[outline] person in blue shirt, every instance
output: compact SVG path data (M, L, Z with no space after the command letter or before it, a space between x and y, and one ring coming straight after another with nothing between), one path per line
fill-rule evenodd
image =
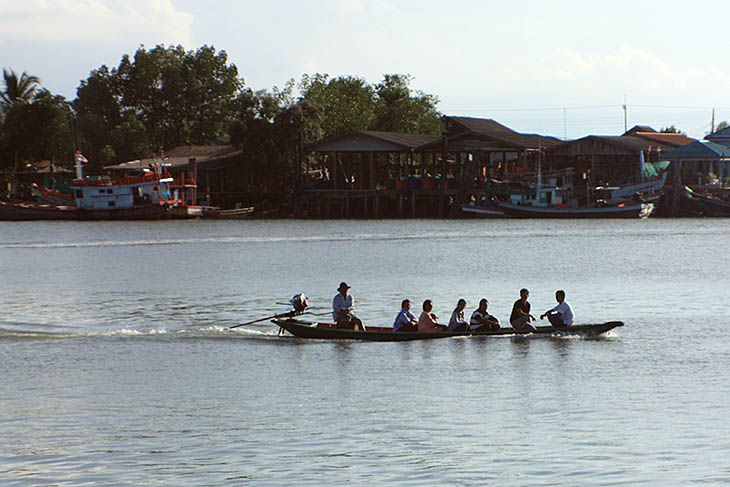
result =
M393 332L413 332L417 331L417 319L410 311L411 305L410 300L406 299L402 301L401 309L396 317L393 326Z

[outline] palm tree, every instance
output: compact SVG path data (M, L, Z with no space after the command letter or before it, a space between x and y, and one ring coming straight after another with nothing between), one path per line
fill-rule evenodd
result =
M40 80L35 76L31 76L24 72L19 78L16 73L10 69L3 68L3 75L5 87L0 93L0 105L8 108L16 103L26 103L33 100L40 85Z

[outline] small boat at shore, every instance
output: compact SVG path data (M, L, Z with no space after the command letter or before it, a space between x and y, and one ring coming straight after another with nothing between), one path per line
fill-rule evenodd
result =
M366 331L342 329L331 323L310 322L289 317L275 319L271 321L282 329L299 338L342 340L380 341L404 341L423 340L454 337L507 336L512 335L524 335L526 334L515 332L513 328L503 328L482 332L393 332L392 328L366 326ZM551 336L556 334L567 335L579 335L593 337L603 334L617 327L624 326L622 321L611 321L606 323L596 324L575 324L566 328L557 329L551 326L539 326L536 331L528 334L532 335Z
M701 194L686 186L684 188L687 198L701 211L704 216L717 217L730 217L730 201Z
M579 207L571 207L566 204L560 205L536 205L508 203L499 201L499 206L508 216L519 218L645 218L652 214L655 208L652 203L622 204L611 206Z

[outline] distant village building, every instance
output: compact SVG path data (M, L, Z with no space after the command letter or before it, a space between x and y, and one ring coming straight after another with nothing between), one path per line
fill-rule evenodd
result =
M593 186L605 183L619 184L631 180L641 179L642 164L648 162L658 162L663 160L663 154L678 147L694 142L695 140L682 134L657 132L650 127L638 125L620 136L609 136L591 135L572 141L568 141L547 150L548 167L555 169L574 167L578 173L584 174Z
M486 180L517 169L534 171L544 154L544 150L560 143L558 138L519 133L493 120L468 117L444 116L442 120L444 129L443 137L437 138L421 134L406 134L389 132L353 131L324 139L304 148L305 155L300 166L301 191L298 205L299 211L304 214L342 216L420 215L427 216L444 216L472 193L475 182Z
M217 145L213 146L179 146L157 156L104 167L111 172L123 172L131 170L148 168L159 162L175 177L185 176L187 182L195 181L197 187L197 191L187 191L186 198L189 204L204 203L229 209L239 204L247 204L253 200L260 201L282 193L281 178L271 172L271 168L248 161L242 150L233 145Z
M706 139L714 143L726 146L726 147L730 147L730 126L725 128L717 131L707 136Z

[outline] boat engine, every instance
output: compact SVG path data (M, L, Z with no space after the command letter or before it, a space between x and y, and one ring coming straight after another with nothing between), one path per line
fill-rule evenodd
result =
M296 314L300 314L304 312L308 307L308 299L306 295L302 293L298 293L300 294L295 295L291 298L289 302L293 307Z

